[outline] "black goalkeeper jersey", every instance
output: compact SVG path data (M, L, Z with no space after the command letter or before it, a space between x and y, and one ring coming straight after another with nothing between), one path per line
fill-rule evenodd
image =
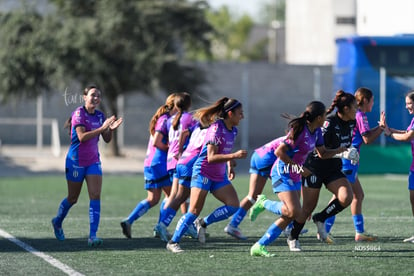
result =
M347 148L351 146L352 142L352 137L354 129L356 125L356 120L345 121L338 117L337 112L327 117L322 128L322 131L324 139L324 144L327 149L335 149L342 146ZM323 159L319 158L316 151L312 151L314 152L310 153L304 165L306 167L316 174L319 172L327 173L326 172L341 170L342 168L342 160L339 158L335 158Z

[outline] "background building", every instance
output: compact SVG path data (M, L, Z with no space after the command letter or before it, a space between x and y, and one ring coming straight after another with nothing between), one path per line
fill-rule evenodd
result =
M404 33L414 33L414 1L410 0L316 0L309 1L307 0L287 0L286 5L286 63L291 64L296 64L329 65L334 63L336 51L335 48L335 39L339 37L351 35L392 35Z

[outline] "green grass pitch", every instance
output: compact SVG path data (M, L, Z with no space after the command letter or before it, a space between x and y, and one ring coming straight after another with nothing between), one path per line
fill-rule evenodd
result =
M0 179L0 228L40 252L49 255L82 274L87 275L312 275L369 275L414 275L414 266L410 265L414 255L414 244L402 243L404 238L414 235L414 227L407 187L407 176L367 175L359 176L365 192L363 208L366 230L379 236L378 243L355 243L353 225L349 207L338 215L332 233L336 240L334 245L323 244L316 240L316 228L310 221L305 227L310 231L301 237L302 253L289 252L284 236L278 239L267 249L277 256L273 258L250 257L249 250L277 217L266 211L253 223L246 218L239 227L250 238L245 241L238 241L223 232L227 220L208 227L209 237L205 245L184 237L180 245L186 251L182 254L172 254L165 249L165 243L152 237L152 229L158 218L159 206L155 207L132 225L133 239L127 240L122 234L119 222L128 215L138 202L146 197L142 175L104 175L101 209L101 220L98 235L105 240L103 246L95 249L87 247L87 237L89 229L88 206L89 202L85 184L78 202L71 210L63 225L66 237L65 241L59 242L54 237L50 222L57 210L58 205L66 194L66 184L63 175L4 178ZM63 275L64 273L35 255L28 252L7 239L0 236L0 275ZM248 192L248 175L237 176L233 183L241 200ZM206 215L221 204L210 194L201 215ZM323 187L317 211L324 207L331 197L329 192ZM277 199L272 193L269 180L264 192L271 199ZM179 213L169 228L172 233L181 214Z

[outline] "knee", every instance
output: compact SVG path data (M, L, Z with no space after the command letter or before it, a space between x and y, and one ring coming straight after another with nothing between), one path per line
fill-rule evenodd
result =
M70 205L73 205L77 203L78 198L76 197L67 197L67 200Z
M354 200L356 200L358 202L362 202L364 200L364 196L365 196L363 192L359 193L354 195Z
M352 197L351 193L343 193L345 194L340 194L338 197L339 203L344 207L346 207L350 205L353 199L353 195Z
M150 196L152 197L147 197L147 200L151 207L152 207L158 204L160 200L160 196Z
M289 210L288 210L286 214L284 214L288 219L293 220L299 218L301 218L303 213L301 209L302 208L297 208L295 207L293 208Z

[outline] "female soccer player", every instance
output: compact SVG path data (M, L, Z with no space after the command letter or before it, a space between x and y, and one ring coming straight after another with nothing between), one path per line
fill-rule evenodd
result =
M356 115L356 125L353 133L352 142L352 147L355 147L360 153L360 148L363 143L368 144L372 143L375 139L379 137L385 128L386 124L385 119L385 114L383 111L381 114L378 126L370 129L366 112L371 112L374 102L372 91L367 88L361 87L354 93L358 108ZM342 158L343 167L342 170L352 185L353 199L350 207L356 232L355 237L355 241L359 242L364 241L375 241L378 237L366 233L364 227L364 219L362 213L362 202L364 198L364 192L357 174L359 166L359 163L353 164L350 160ZM325 228L327 233L329 234L335 220L335 216L330 216L325 222ZM336 199L334 196L332 200Z
M84 179L86 181L90 200L89 207L90 229L88 241L88 246L98 246L104 242L96 236L98 229L100 218L100 198L102 186L102 172L98 146L99 137L101 136L106 143L110 142L112 138L112 132L122 124L123 119L112 116L106 120L104 113L96 109L101 101L101 92L97 87L92 85L85 88L83 94L84 106L79 107L73 112L66 125L70 130L71 142L69 150L66 157L66 176L68 191L67 197L63 199L59 206L57 214L51 221L57 239L63 241L65 238L62 226L63 221L71 208L78 200Z
M193 166L200 152L204 142L205 135L207 131L207 127L202 127L200 123L196 123L191 133L190 139L186 148L177 163L176 170L173 181L173 187L176 186L177 192L171 194L161 213L160 221L156 227L159 233L164 233L159 236L168 236L167 228L170 224L175 216L179 206L185 202L189 198L192 173ZM190 224L187 233L193 238L197 238L198 234L194 224Z
M300 216L295 218L292 231L289 237L290 241L298 241L300 232L309 216L311 215L317 204L322 183L324 183L327 189L335 195L335 200L331 201L321 212L314 214L312 218L317 227L319 238L322 242L332 243L325 230L324 222L327 218L340 212L352 203L352 189L351 185L342 171L342 162L341 158L346 158L358 163L359 155L356 149L351 147L352 141L352 134L356 123L355 118L357 110L357 106L355 98L352 94L339 90L326 114L329 114L336 108L337 112L327 117L323 125L322 131L324 139L324 144L327 149L335 149L341 147L349 148L348 150L335 156L338 158L321 159L316 153L310 153L304 165L313 173L308 176L302 178L303 211Z
M406 130L398 130L391 128L386 127L385 134L398 141L411 142L411 146L413 158L410 169L409 174L408 181L408 185L409 195L411 206L413 217L414 215L414 117ZM405 106L409 113L409 114L414 115L414 90L410 90L407 94L405 98ZM409 237L403 240L405 242L409 242L414 243L414 236Z
M249 174L250 172L249 190L248 195L240 201L240 206L237 211L233 216L232 219L224 229L226 233L238 239L244 240L248 238L242 234L242 233L238 227L246 215L247 212L256 201L258 195L262 193L267 180L270 176L270 172L275 160L276 160L275 150L278 146L286 137L284 136L275 139L256 149L253 153L250 160L250 167Z
M268 229L261 239L253 245L250 251L252 256L260 256L269 257L273 255L267 251L266 246L276 240L282 232L294 218L298 217L302 211L300 200L300 196L301 184L300 179L301 175L309 175L311 172L302 166L308 154L316 148L316 152L322 157L330 157L344 150L342 147L334 150L325 150L322 132L320 128L324 122L326 117L326 109L324 104L318 101L314 101L307 105L305 112L301 116L290 121L289 124L290 130L287 136L280 140L275 152L277 158L271 170L272 184L273 190L278 196L281 201L274 201L266 200L265 195L259 195L257 201L251 209L250 216L251 220L255 220L258 214L266 209L276 214L281 215ZM292 251L300 251L300 247L297 241L287 242Z
M207 131L204 144L198 158L195 162L193 169L191 187L189 211L182 217L178 223L174 234L172 238L167 244L167 249L175 253L179 253L183 251L179 244L181 238L191 224L196 221L199 242L205 243L205 232L207 225L226 219L237 211L239 204L238 196L230 181L235 177L231 162L235 159L245 158L247 155L247 150L240 150L234 153L231 152L237 132L237 126L243 117L243 113L242 104L237 100L224 97L212 105L202 109L197 113L200 114L199 121L204 122L206 118L218 118L215 122L211 124ZM197 218L203 207L208 192L210 192L225 205L218 208L205 218ZM226 173L226 162L231 170L228 177Z
M150 138L148 144L146 156L144 163L144 170L145 188L147 191L147 198L138 203L132 212L120 223L123 233L127 238L131 238L131 226L133 222L142 216L151 208L159 202L162 192L168 197L171 190L171 184L170 177L167 171L166 163L167 159L168 143L167 121L169 117L176 113L174 106L175 98L178 94L174 93L168 96L164 105L159 107L149 123Z
M169 146L167 156L167 170L170 176L172 183L172 187L171 192L166 202L161 209L158 224L155 226L155 230L163 241L167 242L171 237L166 228L169 224L166 217L170 217L170 211L176 211L178 208L167 209L173 199L177 197L179 187L178 178L176 178L176 167L179 159L188 143L188 139L190 132L189 130L194 126L196 122L188 111L191 106L191 98L188 93L182 92L184 93L178 93L175 99L175 107L177 111L167 122L169 141ZM185 198L180 204L185 202Z

